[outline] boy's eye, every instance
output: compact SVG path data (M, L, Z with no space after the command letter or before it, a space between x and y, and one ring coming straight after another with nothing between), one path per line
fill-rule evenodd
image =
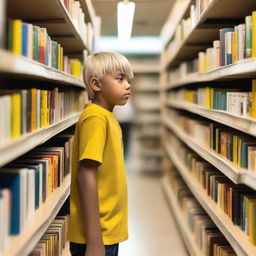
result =
M123 77L118 77L117 79L121 81L123 80Z

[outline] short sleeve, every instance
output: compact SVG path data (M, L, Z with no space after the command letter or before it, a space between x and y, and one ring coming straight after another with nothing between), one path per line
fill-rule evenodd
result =
M102 164L103 155L106 139L106 131L107 127L106 122L102 119L98 117L90 117L81 122L81 123L79 127L79 161L83 160L84 159L89 159L94 160Z

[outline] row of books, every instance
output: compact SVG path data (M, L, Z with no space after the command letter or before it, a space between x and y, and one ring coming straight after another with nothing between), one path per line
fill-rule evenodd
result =
M93 28L91 22L88 22L87 25L84 21L85 19L85 15L82 10L80 3L80 1L74 0L62 0L67 10L70 15L73 22L76 28L79 32L84 41L90 50L91 51L92 51L94 38Z
M51 90L45 90L33 88L32 89L16 90L6 90L2 89L0 93L0 145L4 145L4 143L12 139L20 137L22 135L50 125L58 122L66 118L72 114L80 112L83 108L86 101L86 91L77 91L73 89L66 89L60 92L58 88Z
M87 37L87 26L85 22L85 15L81 7L81 5L79 1L71 0L62 0L63 3L70 16L73 23L84 41L86 41Z
M237 185L232 182L222 173L210 164L201 158L195 153L189 149L174 136L170 134L169 140L171 144L175 149L176 156L184 163L189 172L187 175L193 176L196 182L196 185L200 185L208 196L216 203L218 207L226 213L228 217L232 220L233 224L238 226L248 235L250 242L256 245L256 192L249 188L243 185Z
M196 104L205 108L218 110L225 111L231 114L239 116L247 117L251 117L256 118L256 80L252 80L252 87L251 91L241 91L241 89L233 88L219 88L203 87L192 89L181 89L172 91L168 94L168 98L169 102L174 101L183 101L191 103Z
M178 204L183 215L180 217L188 227L190 231L193 236L195 242L200 250L202 255L207 256L219 256L223 255L230 256L235 256L236 254L226 239L223 235L218 229L210 218L193 196L180 176L176 170L169 170L169 180L171 185L172 191L176 198Z
M46 232L32 251L29 255L30 256L62 256L62 253L67 243L67 232L69 217L68 215L64 216L57 216L53 221L49 227Z
M17 55L21 55L33 60L37 61L48 66L73 75L76 76L81 77L81 62L77 59L71 59L63 54L63 48L60 44L55 41L51 40L51 39L47 32L47 29L42 27L36 26L29 23L23 22L20 19L8 20L8 40L7 47L13 54Z
M200 18L202 14L207 8L211 2L213 0L196 0L196 3L191 5L190 10L190 16L187 18L182 19L182 21L178 24L173 40L172 40L167 48L166 55L168 55L168 56L173 54L173 52L176 52L179 47L184 41L192 30L196 25Z
M199 72L199 73L212 71L222 66L229 65L248 58L256 57L256 10L250 15L245 17L245 22L233 28L226 28L220 29L220 33L219 40L214 40L212 48L207 48L205 52L198 52L198 58L192 61L182 63L179 67L170 72L169 77L169 81L181 80L187 75L191 73Z
M71 163L71 155L73 143L73 135L69 133L57 135L54 139L49 141L44 145L34 149L21 157L10 163L4 167L0 168L0 185L1 193L0 202L4 207L0 209L1 223L5 223L0 227L4 232L0 234L4 236L0 243L2 248L5 249L8 247L8 239L9 235L18 235L24 231L29 220L40 207L47 202L47 200L51 193L62 184L66 176L70 173Z
M234 165L244 169L248 171L255 172L256 170L256 141L254 137L245 134L224 126L218 123L212 122L186 113L170 110L169 113L172 120L186 133L190 136L197 142L203 146L211 149L234 164Z

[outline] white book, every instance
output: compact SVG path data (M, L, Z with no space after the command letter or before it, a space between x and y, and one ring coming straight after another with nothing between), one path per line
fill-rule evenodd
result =
M238 60L241 60L245 58L245 24L240 24L238 27Z
M28 23L28 41L27 56L28 58L33 59L33 25Z
M28 168L27 171L27 216L29 220L33 215L35 211L35 173L34 169L32 169Z

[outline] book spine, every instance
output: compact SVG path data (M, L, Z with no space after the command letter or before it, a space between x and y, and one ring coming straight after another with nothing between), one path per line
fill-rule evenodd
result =
M256 80L252 80L252 100L251 115L252 117L256 118Z
M36 130L37 124L37 115L36 117L37 111L37 89L33 88L31 90L31 97L32 95L31 100L32 104L31 105L31 130L32 132Z
M232 64L232 44L233 32L227 32L225 36L226 36L226 62L225 64L228 65Z
M252 56L252 16L246 16L245 20L246 28L246 51L245 49L246 54L246 58L251 58Z
M39 27L37 26L33 26L33 58L35 61L39 61Z
M238 27L238 60L241 60L245 58L245 24L240 24Z
M27 56L28 48L28 24L26 23L22 23L22 54L23 56Z
M46 45L45 38L46 29L44 28L39 28L39 59L40 63L45 64L45 49Z
M22 107L22 134L23 134L27 133L28 128L27 127L27 118L28 108L27 110L28 106L28 97L27 99L28 91L26 90L22 90L22 99L21 103Z
M16 19L12 21L12 51L14 55L21 55L22 53L22 21L18 19Z
M16 94L12 94L11 99L12 105L11 116L12 116L11 120L12 138L16 138L20 137L21 133L21 95L17 93L18 94L14 93Z
M27 57L31 59L33 59L33 26L32 24L28 24L28 42L27 53Z
M255 58L256 58L256 12L255 10L252 14L252 57Z
M41 101L40 99L41 104L41 108L40 110L41 114L40 123L40 127L42 128L47 126L47 93L49 93L45 90L41 90Z
M40 124L41 108L41 90L37 89L37 103L36 118L36 129L39 129L40 128Z
M5 48L6 44L6 36L5 38L6 32L5 33L6 24L6 2L5 0L1 0L0 3L0 48Z

